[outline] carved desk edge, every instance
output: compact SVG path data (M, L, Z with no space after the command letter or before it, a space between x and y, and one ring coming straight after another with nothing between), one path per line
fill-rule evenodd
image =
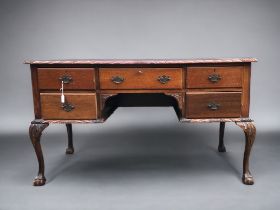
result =
M248 118L221 118L213 119L215 118L205 119L192 119L183 118L179 119L179 122L186 123L208 123L227 122L254 122L252 119ZM67 123L76 124L88 124L99 123L103 123L107 120L103 119L91 120L50 120L36 119L31 122L33 124L46 124L44 123L51 124L69 124Z
M232 63L253 62L257 62L256 58L208 58L204 59L79 59L67 60L69 59L63 60L27 60L23 63L28 64L81 64L93 64L100 65L104 64L105 65L118 64L122 65L123 64L193 64L214 63Z

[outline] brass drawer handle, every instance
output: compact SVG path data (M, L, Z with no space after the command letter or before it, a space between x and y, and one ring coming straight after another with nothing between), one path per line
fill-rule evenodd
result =
M213 83L217 83L220 79L221 81L221 76L217 74L213 74L208 76L208 80Z
M68 84L73 81L72 77L68 75L64 75L60 77L59 76L59 80L63 82L64 84Z
M67 102L66 102L61 105L63 106L61 106L64 111L68 112L72 111L75 107L71 104Z
M164 75L158 77L158 81L163 84L165 84L171 80L171 77Z
M114 84L119 84L123 82L124 80L124 78L120 76L113 76L111 80L112 80L112 82L116 83Z
M213 111L215 111L219 109L220 108L220 104L217 104L212 102L208 104L208 108Z

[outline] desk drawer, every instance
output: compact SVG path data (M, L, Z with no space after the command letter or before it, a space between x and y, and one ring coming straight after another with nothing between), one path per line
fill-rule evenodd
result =
M101 89L178 89L182 88L182 68L100 68L100 85Z
M228 87L241 87L242 85L242 74L243 66L232 66L230 67L188 67L187 70L187 80L186 85L187 83L187 88L207 88Z
M241 117L241 92L194 92L192 93L187 93L186 104L186 108L187 118L220 118L229 117L227 118L236 117Z
M42 119L53 119L57 120L64 119L96 119L97 113L96 106L97 108L96 101L96 93L65 93L66 102L63 107L60 100L60 93L40 93L41 101L41 111Z
M38 68L38 84L40 89L52 89L59 90L61 87L61 82L63 79L64 83L64 89L94 89L95 87L95 78L94 69L92 68Z

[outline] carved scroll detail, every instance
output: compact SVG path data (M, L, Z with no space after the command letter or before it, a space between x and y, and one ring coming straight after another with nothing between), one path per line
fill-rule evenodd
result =
M253 122L236 122L236 126L237 125L244 131L246 143L245 144L245 148L243 162L243 174L242 179L243 183L247 185L251 185L254 184L254 180L253 177L250 172L249 167L249 161L251 149L254 143L256 134L256 128Z
M183 93L166 93L164 94L172 97L175 98L178 103L178 105L181 111L182 114L183 112L183 108L184 100Z
M40 140L43 130L50 124L46 123L39 123L35 121L36 122L32 122L29 128L29 132L30 138L36 154L38 161L39 166L38 173L33 182L33 185L36 186L41 186L45 184L46 180L45 176L44 175L44 160L40 142Z
M100 106L100 110L103 110L104 107L106 102L109 98L117 95L119 93L114 93L110 94L100 94L100 99L101 97L100 104L101 102Z

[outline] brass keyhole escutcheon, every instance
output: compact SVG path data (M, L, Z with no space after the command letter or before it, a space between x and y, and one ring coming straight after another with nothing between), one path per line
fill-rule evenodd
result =
M74 105L71 104L67 102L66 102L61 105L63 106L61 106L64 111L69 112L73 110L75 108Z
M123 82L124 81L124 77L120 76L113 76L111 80L113 82L116 84L119 84Z
M221 80L221 76L218 74L212 74L208 76L208 80L213 83L216 83Z
M220 108L220 104L214 103L215 102L211 102L208 104L208 108L213 111L215 111L219 109Z
M59 76L59 80L63 82L64 84L68 84L73 81L72 77L69 75L64 75L60 77Z
M163 75L158 77L158 81L163 84L165 84L171 80L171 77L169 76Z

